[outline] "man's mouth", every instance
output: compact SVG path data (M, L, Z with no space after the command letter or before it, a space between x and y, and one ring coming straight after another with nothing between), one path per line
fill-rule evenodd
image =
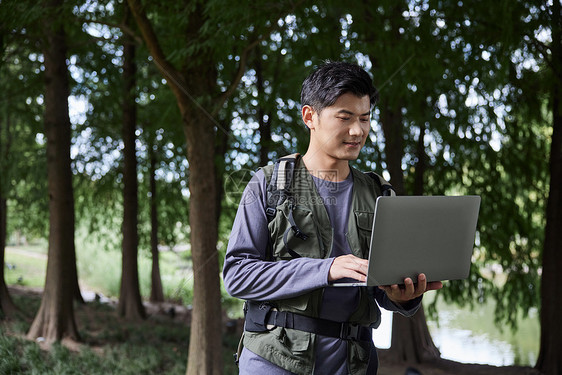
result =
M361 143L359 142L344 142L345 145L352 147L357 147L361 145Z

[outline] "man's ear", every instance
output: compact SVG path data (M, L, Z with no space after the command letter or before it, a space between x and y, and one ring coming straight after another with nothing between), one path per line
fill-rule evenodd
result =
M315 111L312 107L308 105L304 105L302 108L301 112L303 121L305 124L309 129L313 129L314 128L313 121L313 116L314 116L316 112Z

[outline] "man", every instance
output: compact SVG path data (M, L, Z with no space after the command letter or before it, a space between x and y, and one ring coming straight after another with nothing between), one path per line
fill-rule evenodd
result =
M264 167L256 173L244 191L231 233L223 271L226 290L233 296L246 300L246 320L242 354L239 362L240 374L375 374L378 366L376 351L372 341L371 330L380 324L380 311L375 301L384 308L410 316L418 309L424 292L443 287L440 282L427 283L422 273L416 283L407 277L402 287L395 285L376 288L366 287L330 287L333 281L347 279L366 281L368 249L376 197L381 194L381 188L373 178L350 167L349 162L357 158L370 130L371 110L376 100L376 91L368 74L357 65L341 62L328 62L313 72L303 83L301 94L302 118L310 133L309 148L302 157L294 156L281 159L294 163L290 194L271 208L271 195L278 184L280 165Z

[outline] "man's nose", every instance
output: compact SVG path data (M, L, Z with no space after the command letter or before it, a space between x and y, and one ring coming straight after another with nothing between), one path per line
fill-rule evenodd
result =
M358 118L356 121L352 121L354 122L350 125L349 134L352 136L362 136L364 131L360 120Z

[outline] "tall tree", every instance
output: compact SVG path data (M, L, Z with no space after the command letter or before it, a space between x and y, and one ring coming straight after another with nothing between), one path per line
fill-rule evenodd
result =
M255 18L249 17L248 10L262 10L263 4L258 7L234 7L225 12L223 2L209 2L204 4L195 0L182 7L189 14L182 14L181 25L187 39L181 53L185 58L174 66L170 55L166 53L151 22L150 22L139 0L128 0L140 30L151 54L174 94L180 110L187 147L187 156L189 163L189 172L191 247L194 273L193 308L187 374L218 374L222 373L221 322L217 317L221 316L218 257L216 246L217 238L218 187L215 160L216 132L223 131L221 124L214 119L227 99L231 96L244 72L249 52L277 26L269 17ZM218 74L217 63L209 46L225 42L219 38L230 38L241 52L237 55L238 65L233 77L227 77L222 94L217 83ZM226 27L237 27L239 33L249 33L239 40L237 34L225 34ZM275 20L288 11L276 3L273 8L281 12ZM212 13L217 19L209 19ZM214 53L221 52L219 47ZM177 47L177 38L173 43Z
M193 308L187 374L222 374L222 358L221 321L217 317L221 316L218 260L216 251L217 229L216 218L217 204L216 181L214 161L214 124L212 119L192 101L194 97L216 93L216 71L213 63L201 59L190 64L190 69L181 71L172 65L163 50L141 3L136 0L128 1L151 55L174 92L180 110L188 149L187 154L190 165L190 178L189 182L190 198L191 247L192 251L193 267L195 271ZM194 4L195 8L188 16L186 33L191 41L196 40L198 32L207 19L200 4Z
M74 317L73 297L77 291L77 280L75 246L74 240L75 220L70 152L71 140L71 128L68 107L69 85L66 61L67 47L62 18L63 2L59 0L45 1L45 14L42 22L44 37L42 45L45 69L45 112L44 119L47 142L47 161L50 225L47 269L44 291L40 307L27 335L30 338L44 337L48 343L66 338L80 340Z
M9 316L15 309L4 280L4 254L7 238L12 230L16 228L28 236L45 236L48 220L46 199L46 163L43 145L36 141L37 129L42 123L42 96L44 85L41 75L34 73L40 70L42 64L35 58L37 50L34 36L36 28L29 25L38 19L38 7L9 2L0 7L0 171L0 243L2 243L0 289L0 313Z
M135 46L133 38L129 34L124 34L123 57L123 112L122 135L124 144L123 155L123 203L124 207L122 229L123 234L122 251L122 273L118 311L120 315L130 319L143 319L147 316L140 296L138 266L138 192L136 142L136 124L137 120L135 98L136 81ZM131 19L128 6L124 3L126 24Z
M542 56L550 65L552 76L550 92L550 109L552 117L552 133L549 163L550 175L550 185L546 211L546 219L545 236L543 252L543 269L541 281L541 332L540 351L536 367L547 374L562 374L562 324L559 314L562 304L562 291L560 287L560 269L562 269L562 236L562 201L562 7L560 1L555 0L549 7L548 12L552 37L550 49L550 56L546 54ZM535 43L541 43L541 40L534 40Z
M152 262L151 271L151 283L150 302L164 302L164 297L159 265L158 234L158 206L156 176L157 152L156 145L152 136L149 136L150 139L148 144L149 164L150 206L150 245Z
M11 298L5 282L4 272L5 266L4 262L7 231L7 186L6 178L0 175L0 319L6 316L11 316L16 309ZM5 166L9 163L8 158L10 154L11 139L12 137L10 129L10 119L9 115L3 116L3 112L0 118L0 171L6 171ZM4 55L5 48L4 43L4 37L0 33L0 56ZM3 75L3 70L0 70L0 75ZM4 65L0 62L0 68Z
M6 285L4 274L5 262L4 262L7 232L7 186L6 179L0 174L0 319L11 316L17 310L12 300ZM7 163L10 152L11 139L10 124L9 116L5 116L0 119L0 170L5 171L4 165ZM0 51L3 51L3 49L0 42Z

